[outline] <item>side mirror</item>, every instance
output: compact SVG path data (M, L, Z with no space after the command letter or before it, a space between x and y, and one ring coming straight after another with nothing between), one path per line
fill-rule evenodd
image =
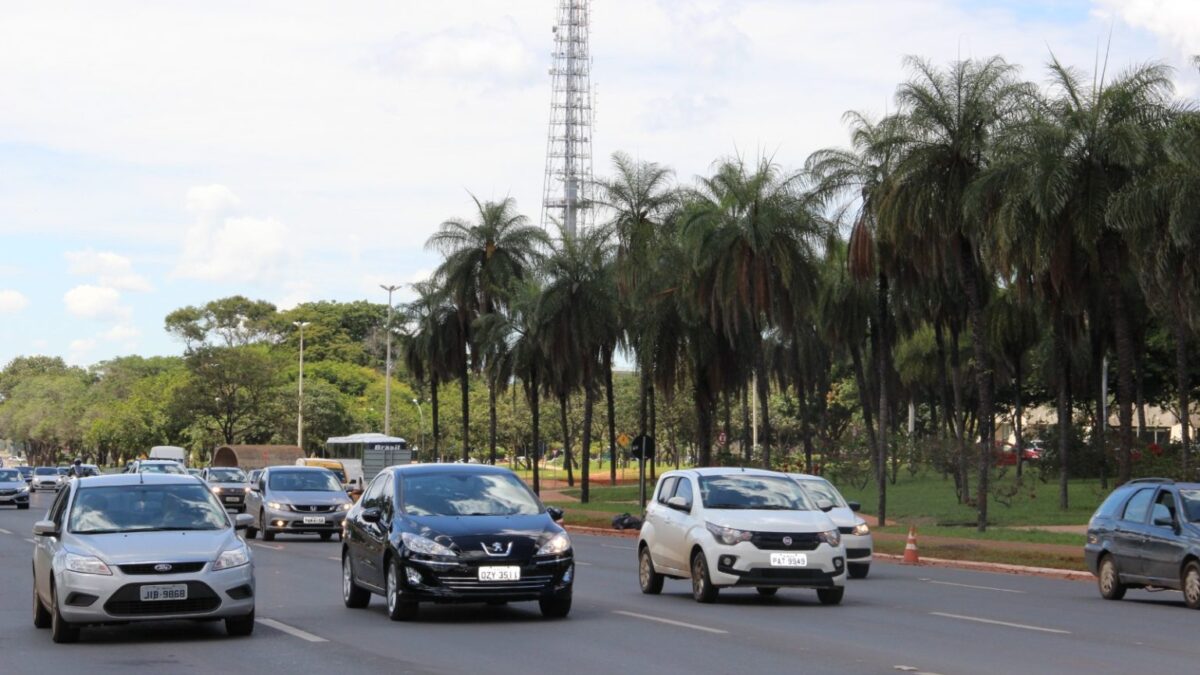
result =
M667 500L667 506L680 511L690 511L690 507L686 500L681 496L673 496Z
M850 501L847 503L849 507L853 512L858 512L861 510L861 506L860 502L854 501Z
M246 530L254 521L254 517L249 514L242 513L236 515L234 520L235 526L235 530Z
M364 522L373 523L378 523L381 519L381 512L379 508L373 507L364 509L359 516Z
M51 520L42 520L35 523L33 527L33 534L38 537L58 536L58 528L55 522Z
M551 517L554 522L562 522L564 515L564 510L558 507L550 506L546 509L548 515Z
M834 507L834 504L830 500L826 499L818 499L817 504L818 508L822 511L827 512L831 511Z

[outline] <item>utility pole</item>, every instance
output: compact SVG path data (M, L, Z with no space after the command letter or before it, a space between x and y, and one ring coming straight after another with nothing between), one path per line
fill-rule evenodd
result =
M590 224L591 212L589 208L593 170L592 152L593 95L590 80L591 65L589 32L590 16L589 0L559 0L556 26L552 27L554 42L550 72L552 83L551 111L548 135L541 226L549 231L555 222L562 225L564 236L572 236Z
M303 329L311 322L303 321L296 321L292 324L299 328L299 366L298 389L298 408L297 431L297 444L303 451L303 388L304 366L304 336Z
M420 432L420 449L423 453L424 447L424 432L423 411L421 407L419 399L413 397L412 402L416 405L419 414Z
M397 285L383 285L379 286L388 292L388 303L386 325L386 356L385 403L384 436L390 436L390 402L392 375L391 347L392 339L392 316L393 310L392 293L401 287Z

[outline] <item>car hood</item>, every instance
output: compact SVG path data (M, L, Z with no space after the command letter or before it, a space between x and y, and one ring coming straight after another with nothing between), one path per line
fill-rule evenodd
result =
M492 547L496 542L502 544L507 552L511 542L511 557L527 558L533 555L542 542L562 530L546 513L531 515L499 516L411 516L406 518L415 533L451 547L463 557L468 559L489 557L484 552L484 546Z
M242 545L231 528L209 531L177 531L120 533L89 535L71 534L67 545L78 552L96 556L107 563L117 565L150 562L187 562L215 560L221 551Z
M0 489L21 489L27 487L23 479L19 481L5 482L0 482Z
M51 474L49 475L34 475L33 479L37 481L56 481L61 477L57 474Z
M315 505L331 505L347 503L349 499L344 491L331 492L317 491L299 491L295 492L275 491L267 494L266 501L275 501L290 504Z
M210 487L219 487L223 489L239 489L248 490L250 486L248 483L232 482L217 482L213 483L209 482ZM292 495L296 493L288 493Z
M847 507L836 507L827 513L828 517L839 527L853 527L864 521L853 511Z
M835 529L835 524L826 513L819 511L798 511L722 509L706 509L705 514L706 520L716 525L749 531L772 532L819 532Z

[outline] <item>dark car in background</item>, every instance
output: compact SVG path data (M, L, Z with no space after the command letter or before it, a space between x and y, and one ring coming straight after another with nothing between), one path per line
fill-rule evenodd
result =
M1100 594L1106 599L1120 600L1130 588L1168 589L1182 591L1188 608L1200 609L1200 483L1177 483L1169 479L1144 478L1131 481L1116 489L1100 506L1089 522L1085 552L1085 558L1089 571L1097 576Z
M30 466L19 466L15 468L21 475L27 484L31 483L33 478L34 469Z
M462 464L427 464L389 467L377 475L346 519L342 558L344 603L349 608L367 607L372 593L384 595L391 620L415 619L420 602L501 604L512 601L538 601L543 617L562 618L570 612L575 568L571 540L557 523L563 512L545 506L512 471L494 466Z

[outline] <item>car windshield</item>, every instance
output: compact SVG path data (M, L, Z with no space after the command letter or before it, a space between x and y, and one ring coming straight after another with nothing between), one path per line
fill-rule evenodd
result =
M542 512L542 507L531 491L517 478L511 474L449 473L403 475L403 496L405 514L416 516L495 516L534 515Z
M827 499L836 507L847 508L847 504L840 494L828 481L816 479L803 479L800 483L814 503L821 499Z
M332 473L326 470L318 471L271 471L269 477L269 488L274 491L293 492L344 492L343 488Z
M20 481L23 482L23 479L19 471L15 470L0 470L0 483L11 482L16 482Z
M199 483L162 485L146 484L80 488L70 510L69 531L78 534L94 534L151 531L199 530L217 530L229 526L223 509L208 489Z
M139 466L139 472L145 473L186 474L185 470L177 464L172 462L160 462L158 463L144 463Z
M1183 504L1183 509L1189 522L1200 522L1200 489L1180 489L1179 494Z
M39 476L52 475L57 475L57 470L53 468L49 467L39 467L34 470L34 474Z
M58 467L56 471L57 471L58 474L63 475L67 475L69 472L69 467Z
M231 483L243 483L247 482L247 476L243 471L237 468L210 468L208 471L208 479L210 482Z
M743 475L724 475L722 476L700 476L699 481L703 507L713 509L756 510L812 510L801 487L793 480L771 476Z

